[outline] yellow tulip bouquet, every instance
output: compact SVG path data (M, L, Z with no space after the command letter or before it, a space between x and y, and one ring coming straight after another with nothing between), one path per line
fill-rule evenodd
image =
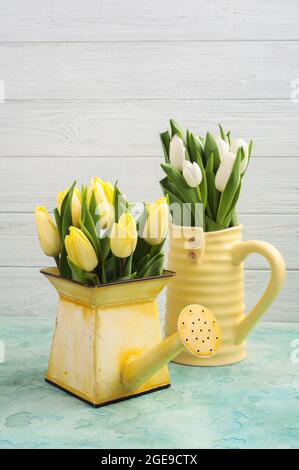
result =
M76 181L70 188L58 193L56 207L54 211L56 225L45 208L40 206L35 208L35 218L40 246L46 255L54 258L61 276L84 284L97 285L132 279L157 276L162 274L164 261L164 256L162 249L168 230L168 197L161 198L151 204L144 204L143 210L136 221L131 211L132 207L123 194L119 191L117 183L113 186L108 182L103 182L99 177L94 177L88 187L83 186L80 192L76 186Z
M170 131L162 132L160 136L165 158L165 163L161 165L166 175L160 182L164 195L168 195L173 221L178 225L186 225L185 220L189 221L188 225L202 227L204 231L213 231L220 230L237 225L236 206L239 196L243 177L248 166L253 144L252 140L248 143L241 139L230 140L230 131L226 133L219 124L220 136L215 136L208 132L205 137L195 136L189 129L184 133L174 120L170 120ZM172 207L177 207L176 213Z

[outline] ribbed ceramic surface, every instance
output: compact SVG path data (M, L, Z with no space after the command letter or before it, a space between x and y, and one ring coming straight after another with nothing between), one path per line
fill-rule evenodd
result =
M169 285L167 291L165 331L167 335L176 331L178 314L187 304L200 304L211 310L219 322L222 334L222 342L216 354L210 358L197 358L186 352L182 353L174 360L178 363L203 366L218 365L223 365L241 361L246 355L244 342L236 346L235 335L237 324L244 315L243 264L235 265L231 262L230 246L236 242L241 241L243 227L239 226L226 230L201 234L198 228L189 228L184 232L184 236L178 236L178 227L171 225L170 233L168 267L177 273ZM195 249L196 240L201 244Z

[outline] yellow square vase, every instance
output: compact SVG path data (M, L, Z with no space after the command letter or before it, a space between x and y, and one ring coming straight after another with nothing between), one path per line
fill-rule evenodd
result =
M151 278L90 287L60 277L57 268L46 268L41 271L59 293L59 306L47 371L45 376L46 380L95 406L99 406L153 391L159 390L170 386L169 376L167 366L163 367L149 379L136 389L129 391L124 387L121 375L125 364L132 358L138 357L158 344L161 340L160 324L156 299L158 295L174 274L170 271L164 271L162 276Z

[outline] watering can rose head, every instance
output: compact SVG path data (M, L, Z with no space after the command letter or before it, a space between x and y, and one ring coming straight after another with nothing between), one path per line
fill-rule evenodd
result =
M167 198L158 199L155 203L145 205L142 213L136 221L130 210L131 206L125 197L119 190L117 184L113 186L108 182L103 182L99 177L93 177L88 187L82 185L81 192L76 188L75 183L70 188L58 193L54 213L56 225L44 207L36 207L35 216L38 235L41 247L45 254L54 258L61 276L85 284L104 284L117 281L161 275L163 271L164 257L162 250L167 233L168 225L168 202Z
M237 138L231 141L229 132L225 133L221 125L219 125L220 135L216 136L207 131L206 137L196 136L188 129L185 134L175 121L170 120L170 130L160 134L165 159L165 163L161 165L167 176L160 181L164 194L168 195L170 204L180 205L183 211L179 219L179 225L201 226L206 231L220 230L237 225L236 207L241 188L242 180L248 165L252 149L252 140L248 143L242 139ZM188 221L181 220L187 213Z

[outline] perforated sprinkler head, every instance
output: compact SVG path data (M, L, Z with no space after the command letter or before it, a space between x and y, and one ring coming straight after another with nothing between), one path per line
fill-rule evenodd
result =
M197 304L186 306L183 310L182 310L178 319L178 332L182 342L185 347L189 352L198 357L210 357L215 354L221 342L221 332L219 324L214 315L210 310L203 306Z

